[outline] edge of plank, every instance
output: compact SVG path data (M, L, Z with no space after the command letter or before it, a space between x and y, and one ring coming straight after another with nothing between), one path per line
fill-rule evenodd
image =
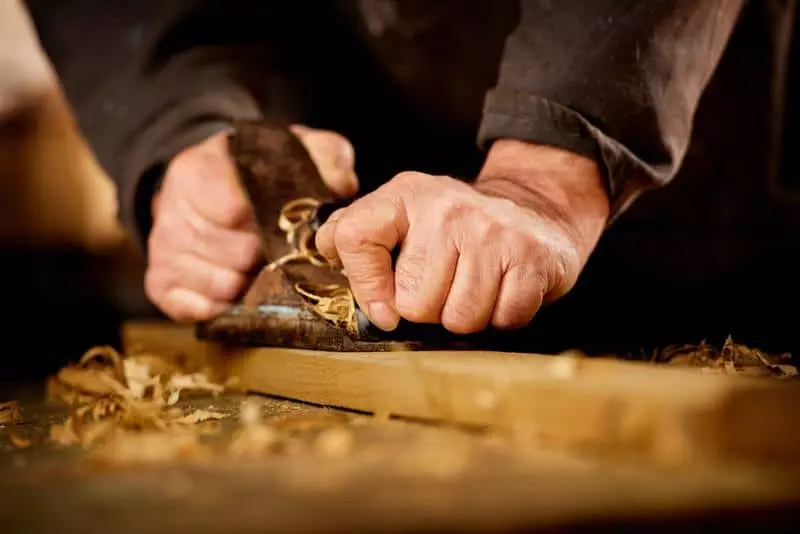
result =
M197 366L213 370L219 378L237 380L237 386L251 391L359 411L486 427L524 441L534 439L547 446L643 459L669 464L714 460L800 464L800 411L791 409L800 403L800 384L701 373L696 370L601 358L576 358L572 356L468 351L345 353L293 349L232 347L196 340L192 328L169 323L131 322L122 328L125 352L149 351L171 358L181 355Z

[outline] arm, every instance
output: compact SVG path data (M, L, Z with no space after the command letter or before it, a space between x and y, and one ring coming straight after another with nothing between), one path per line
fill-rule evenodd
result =
M731 0L664 0L641 2L635 0L551 1L522 0L521 24L508 40L497 86L487 97L479 139L489 149L484 167L471 188L450 178L404 173L330 218L317 234L317 245L322 255L344 264L355 297L375 324L390 331L401 317L416 322L440 323L455 333L476 332L491 324L499 328L519 327L529 322L542 304L564 295L574 285L608 221L646 187L667 183L675 174L687 149L695 109L728 39L743 2ZM393 270L390 251L400 244L401 250Z
M283 15L278 8L255 7L257 3L240 0L225 1L172 0L164 2L84 0L57 2L45 0L27 0L44 47L54 65L82 131L104 169L118 187L121 222L143 243L151 229L150 201L166 166L176 154L228 127L233 119L261 119L271 102L278 79L268 74L276 58L264 35L278 35L277 20Z
M678 171L689 143L694 114L701 96L723 52L743 4L742 0L659 0L655 1L615 0L545 2L538 0L521 0L521 23L508 39L497 85L487 96L479 139L485 147L499 139L508 138L565 149L597 161L604 178L612 209L611 216L616 216L645 188L667 184Z

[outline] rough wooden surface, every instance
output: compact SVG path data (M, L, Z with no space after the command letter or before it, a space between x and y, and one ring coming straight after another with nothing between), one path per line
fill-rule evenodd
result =
M800 404L800 387L792 383L704 374L696 370L671 368L605 359L589 359L563 355L557 356L457 351L370 353L334 353L304 350L232 347L196 341L186 328L169 324L129 323L123 334L126 350L188 355L200 364L212 367L247 390L360 411L486 427L524 441L533 441L552 448L595 453L668 465L691 464L710 461L798 465L800 458L800 412L791 408Z
M46 439L49 424L63 420L64 411L29 402L23 406L24 422L12 429L0 428L0 529L4 534L61 532L104 533L189 533L196 534L276 532L499 532L533 530L568 532L624 528L639 531L716 528L790 529L800 494L797 478L786 472L738 468L648 469L586 459L504 439L485 433L378 418L268 398L258 399L266 416L292 432L294 446L275 454L245 460L222 456L207 460L142 464L97 465L79 447L57 448ZM329 426L347 429L354 437L352 449L340 456L321 455L316 445L321 432ZM236 415L243 396L228 394L218 399L190 401L193 407L214 409ZM202 438L212 447L222 447L237 425L233 418L224 420L219 433ZM8 439L10 431L33 442L28 449L16 449Z

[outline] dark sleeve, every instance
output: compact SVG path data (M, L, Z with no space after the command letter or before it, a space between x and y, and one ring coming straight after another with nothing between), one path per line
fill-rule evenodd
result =
M612 204L612 217L621 212L643 189L668 183L678 170L690 141L693 117L702 94L722 54L742 8L741 0L521 0L520 26L508 37L496 87L487 94L479 140L484 147L498 138L514 138L566 149L595 159L604 171Z
M286 84L275 75L276 53L272 42L280 38L284 21L272 6L283 2L195 0L28 0L28 5L42 44L55 68L80 127L100 164L118 187L120 220L142 245L150 229L150 202L166 164L181 150L229 126L235 119L261 119L271 104L275 108Z

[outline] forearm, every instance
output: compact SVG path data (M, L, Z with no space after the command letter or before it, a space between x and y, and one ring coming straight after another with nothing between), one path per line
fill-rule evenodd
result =
M55 3L44 0L27 0L45 49L53 64L81 129L99 162L118 187L121 221L143 243L149 229L149 197L157 184L160 172L177 153L225 128L237 119L261 119L268 106L275 80L271 78L273 49L267 39L279 19L278 8L266 8L253 1L175 0L168 2L108 2L100 0L71 0Z
M701 96L725 48L742 6L742 0L661 0L649 2L614 0L546 2L539 0L522 0L522 18L518 27L508 40L496 88L487 95L479 140L486 148L497 139L511 138L564 149L596 161L605 180L614 216L644 189L669 183L679 169L690 140L693 118Z
M597 163L590 158L557 148L510 139L500 139L492 145L483 168L475 183L475 188L484 193L509 199L550 219L564 228L578 249L583 261L587 260L607 224L610 212L609 196Z

